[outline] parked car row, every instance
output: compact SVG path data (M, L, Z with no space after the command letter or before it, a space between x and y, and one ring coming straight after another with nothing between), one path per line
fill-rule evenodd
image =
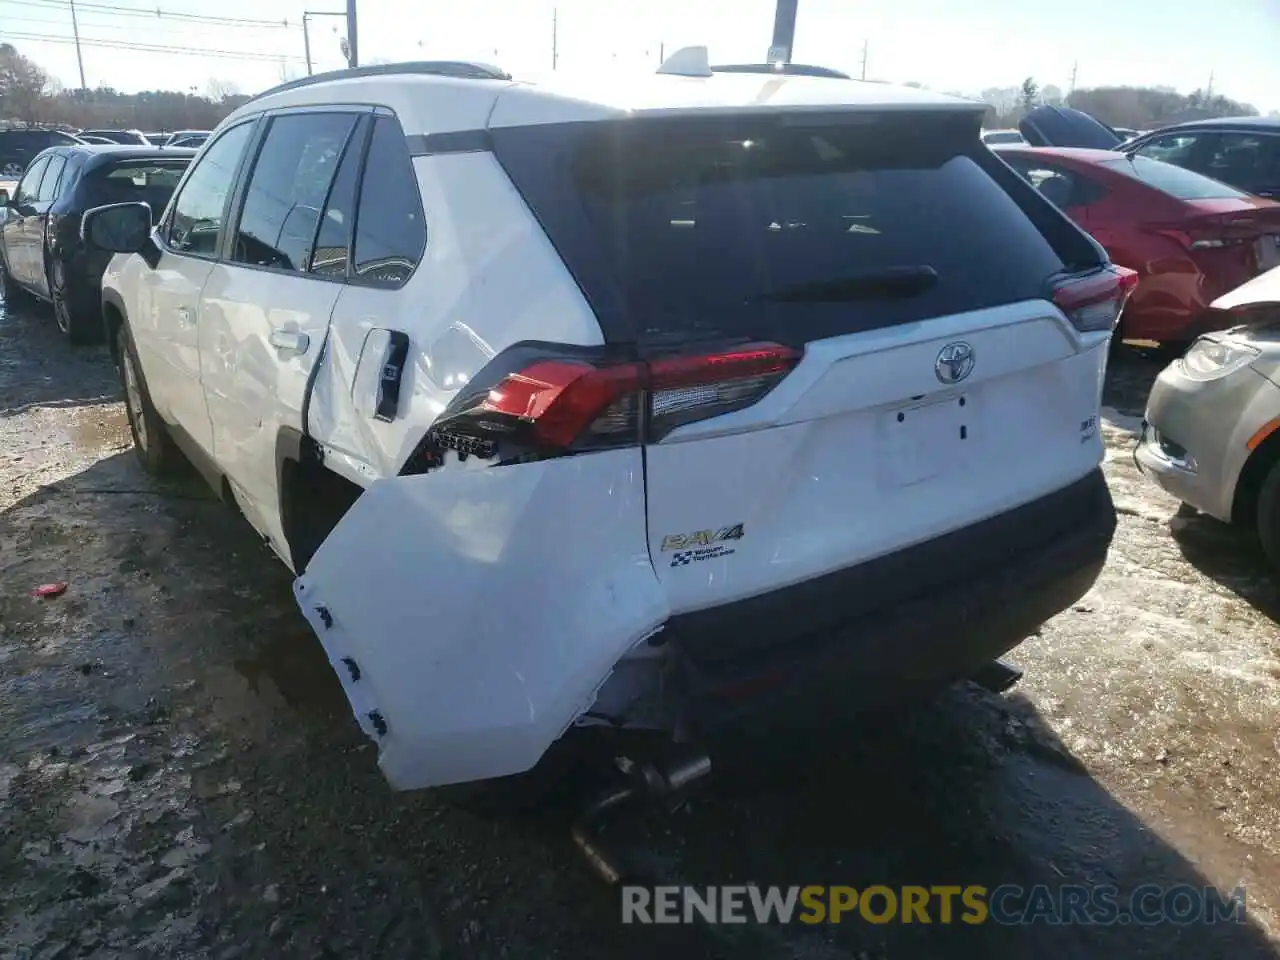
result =
M1280 205L1268 197L1280 191L1280 121L1268 118L1198 121L1162 130L1122 143L1109 128L1074 110L1043 107L1031 113L1020 127L1028 145L993 145L997 153L1103 245L1115 262L1137 271L1140 281L1127 307L1117 339L1155 340L1178 351L1222 319L1209 306L1216 298L1280 263Z
M42 151L52 146L89 145L116 145L198 148L208 136L208 131L186 130L168 134L156 133L144 133L134 130L87 130L74 134L54 129L0 129L0 181L16 180L21 177L34 157Z
M100 281L110 255L106 251L86 245L80 233L84 211L103 205L130 201L142 203L158 217L166 206L195 150L116 145L94 146L79 143L53 147L37 154L0 212L0 288L8 305L32 297L51 302L56 323L73 344L100 342L103 334Z

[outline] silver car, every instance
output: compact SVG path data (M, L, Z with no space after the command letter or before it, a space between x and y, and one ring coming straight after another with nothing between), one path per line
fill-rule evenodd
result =
M1203 336L1159 375L1150 393L1136 461L1145 474L1186 505L1222 521L1255 528L1270 560L1280 569L1280 267L1259 276L1215 301L1212 309L1226 313L1238 325Z

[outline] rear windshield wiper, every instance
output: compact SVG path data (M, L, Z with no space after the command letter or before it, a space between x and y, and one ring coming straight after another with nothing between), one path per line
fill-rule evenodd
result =
M869 299L905 298L917 295L933 287L939 280L935 269L927 265L914 265L865 271L828 280L809 281L754 295L747 302L836 302Z

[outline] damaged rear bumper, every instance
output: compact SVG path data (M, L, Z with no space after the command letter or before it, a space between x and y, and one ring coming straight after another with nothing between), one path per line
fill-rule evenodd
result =
M1047 620L1073 604L1092 587L1105 561L1116 523L1114 506L1100 470L1051 495L945 536L814 580L727 606L672 619L663 634L678 664L685 704L684 726L692 736L702 738L757 728L803 727L878 708L966 677L1020 643Z

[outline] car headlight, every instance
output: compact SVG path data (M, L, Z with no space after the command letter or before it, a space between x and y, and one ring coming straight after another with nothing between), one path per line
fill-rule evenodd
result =
M1259 351L1244 344L1220 341L1207 338L1200 338L1194 342L1179 362L1183 371L1188 377L1198 380L1210 380L1223 377L1248 365L1259 356Z

